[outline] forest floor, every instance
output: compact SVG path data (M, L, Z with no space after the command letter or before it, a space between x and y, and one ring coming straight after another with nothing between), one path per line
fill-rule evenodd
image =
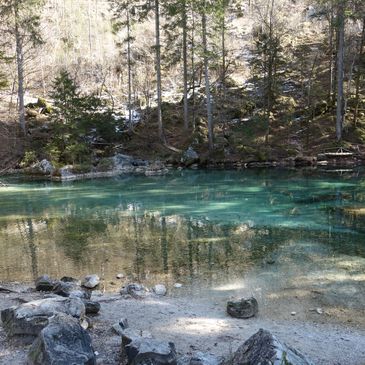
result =
M92 299L101 303L100 314L92 318L93 325L90 331L99 364L109 364L116 365L120 363L121 339L110 327L122 318L127 318L130 328L148 331L155 338L174 342L179 355L191 354L197 351L206 352L227 358L246 340L261 328L269 330L282 341L298 350L318 365L365 365L365 330L364 315L362 311L350 310L345 315L335 311L319 313L309 307L315 305L320 306L321 302L317 295L304 300L300 291L291 291L289 296L259 302L260 310L258 316L246 320L231 318L225 313L227 293L222 293L218 296L202 295L186 295L183 288L180 294L170 293L163 298L152 294L144 299L125 299L118 293L107 293L95 292ZM29 347L25 347L8 340L2 328L0 326L0 365L24 365ZM41 298L42 294L30 290L27 286L19 284L11 285L6 285L18 292L8 294L0 293L0 310L23 302Z

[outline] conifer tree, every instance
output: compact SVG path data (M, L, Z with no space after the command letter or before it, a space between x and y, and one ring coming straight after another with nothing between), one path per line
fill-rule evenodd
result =
M18 85L18 102L19 124L24 135L26 133L24 95L25 91L25 64L26 62L25 55L27 47L35 47L40 46L43 42L40 29L40 17L39 13L44 1L42 0L3 0L0 4L0 19L3 24L5 36L8 37L15 46L16 50L17 73Z

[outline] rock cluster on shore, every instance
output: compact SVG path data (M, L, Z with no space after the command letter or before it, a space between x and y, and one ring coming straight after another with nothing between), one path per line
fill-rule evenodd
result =
M101 364L97 360L97 354L94 350L88 326L90 321L86 315L97 315L102 308L100 302L92 300L92 291L100 284L100 278L96 275L90 275L84 278L81 282L72 278L65 277L60 280L54 280L45 275L36 280L35 285L38 291L44 292L44 298L5 309L1 313L2 324L4 329L9 337L20 337L26 344L32 344L29 350L27 365L62 365L66 364L81 365L88 365ZM121 347L120 352L121 364L143 365L147 363L153 365L248 365L271 364L312 365L309 361L300 353L282 343L268 331L260 330L240 346L237 351L228 358L218 357L211 354L198 351L179 357L174 342L155 338L150 332L129 327L127 318L122 318L112 326L112 330L121 337ZM160 283L150 290L137 283L131 283L124 286L120 292L123 298L134 298L142 300L148 296L162 296L167 294L167 288ZM243 299L236 301L230 301L227 305L227 313L239 318L248 318L254 316L258 313L258 304L255 298Z

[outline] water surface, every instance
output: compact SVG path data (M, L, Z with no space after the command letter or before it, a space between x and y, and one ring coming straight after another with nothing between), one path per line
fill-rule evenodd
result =
M66 183L36 182L8 178L9 187L0 187L0 281L31 281L45 272L57 278L66 275L78 277L90 273L97 273L103 277L106 290L121 284L114 278L117 273L124 273L127 280L139 281L149 284L164 282L171 288L173 283L180 282L187 288L216 290L217 292L242 289L269 293L294 287L312 290L319 286L327 285L329 291L346 294L347 306L365 306L364 298L359 293L365 290L365 176L359 172L351 174L319 173L305 171L250 170L246 171L192 171L176 172L163 177L125 176L116 178Z

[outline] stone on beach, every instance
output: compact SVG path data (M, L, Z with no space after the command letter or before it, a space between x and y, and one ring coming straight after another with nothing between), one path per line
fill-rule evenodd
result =
M100 283L100 279L98 275L94 274L93 275L89 275L85 277L81 284L82 286L87 288L89 289L93 289L97 287Z
M254 316L258 313L258 304L257 300L253 297L249 298L242 298L236 301L229 301L227 304L227 311L230 316L237 318L241 318L245 319L250 318Z
M166 287L164 287L166 286L162 284L158 284L153 287L154 294L155 293L157 295L162 296L166 295L167 291Z
M56 283L56 281L52 279L47 275L42 275L36 279L35 284L36 290L39 291L49 292L53 290Z
M247 341L242 344L234 354L232 358L227 361L225 365L281 365L285 364L296 365L314 365L302 355L302 354L286 345L282 343L268 331L260 329L257 333L250 337Z
M125 346L125 351L129 364L138 365L152 364L155 365L177 365L177 356L175 346L172 342L165 342L153 339L146 339L140 338L136 339L129 344Z
M85 314L85 306L81 300L77 298L47 298L26 303L6 309L1 312L1 319L5 330L9 336L21 335L34 336L38 335L41 330L48 325L49 318L58 313L63 313L78 318L83 318Z
M82 328L77 320L71 316L59 313L50 319L48 326L43 329L38 336L31 347L28 356L28 365L95 365L96 361L94 352L89 334Z

